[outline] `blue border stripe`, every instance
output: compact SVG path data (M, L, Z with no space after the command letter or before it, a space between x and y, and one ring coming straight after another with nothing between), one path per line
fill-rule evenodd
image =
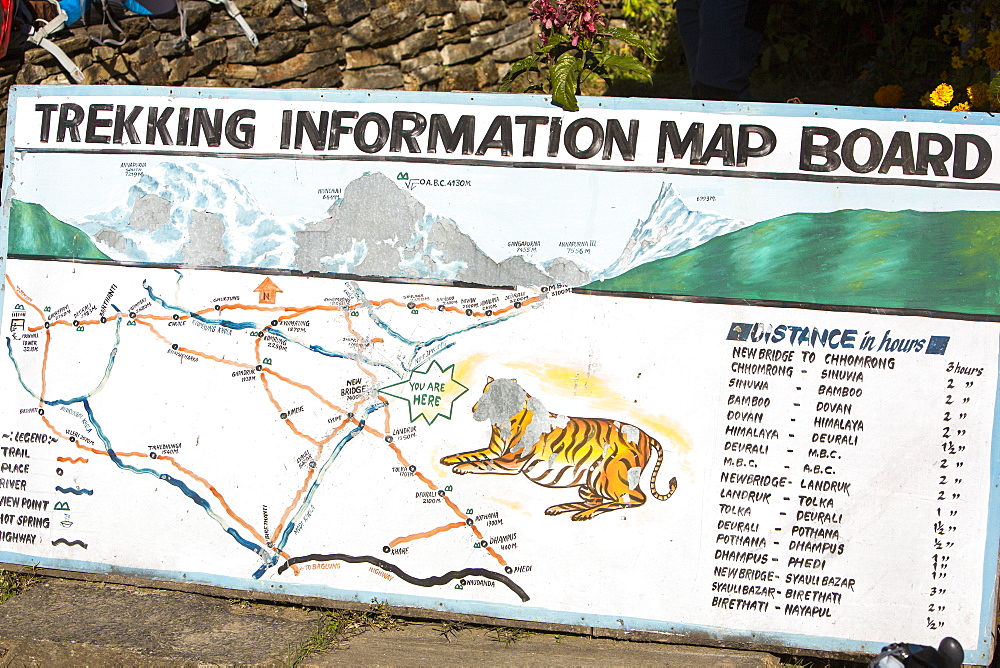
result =
M555 113L562 110L552 104L549 96L520 94L350 90L334 89L252 89L131 86L81 86L40 85L36 86L13 86L9 97L13 103L20 97L49 96L96 96L125 95L139 97L158 97L169 96L182 99L235 99L310 102L329 100L352 104L371 103L400 103L445 105L512 106L543 108ZM723 102L679 99L598 97L583 96L579 98L581 110L594 109L625 111L699 112L757 117L762 116L900 122L927 122L963 125L997 125L997 117L985 112L958 112L938 110L892 109L861 107L796 104ZM8 153L12 139L8 136Z

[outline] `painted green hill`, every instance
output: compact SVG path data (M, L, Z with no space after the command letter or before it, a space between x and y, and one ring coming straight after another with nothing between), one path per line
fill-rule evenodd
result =
M1000 212L959 211L945 212L845 210L829 213L796 213L765 221L719 237L676 256L646 263L617 277L584 286L595 290L772 300L840 305L924 309L967 313L1000 314Z
M101 259L111 259L97 248L87 234L73 226L62 222L53 216L42 206L38 204L21 202L15 199L11 204L8 254L16 254L63 258L90 259Z

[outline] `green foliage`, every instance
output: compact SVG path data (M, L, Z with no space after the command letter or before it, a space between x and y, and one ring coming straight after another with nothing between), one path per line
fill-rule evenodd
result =
M374 599L367 610L320 610L319 624L313 634L304 644L293 651L286 661L286 665L293 668L309 657L338 648L351 639L371 630L385 631L397 629L407 625L406 621L393 616L389 612L387 603Z
M525 629L509 627L493 627L487 632L487 636L490 641L503 643L504 645L509 646L532 634Z
M648 61L656 60L656 50L645 40L630 30L616 26L607 28L607 17L599 12L575 5L573 0L535 0L532 4L532 18L544 23L547 18L553 18L541 35L541 42L534 53L513 64L499 84L500 92L510 92L519 78L530 73L539 73L542 83L523 88L522 92L547 92L551 94L553 103L569 111L579 111L578 97L585 82L592 77L606 80L616 75L623 75L650 81L652 76L648 66L634 55L615 48L614 42L636 50Z
M0 604L1 604L22 593L31 587L43 581L43 577L32 574L24 574L16 573L0 570Z

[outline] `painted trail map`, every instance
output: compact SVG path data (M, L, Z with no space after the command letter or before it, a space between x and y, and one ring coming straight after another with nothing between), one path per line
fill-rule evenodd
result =
M664 634L667 638L863 652L902 638L928 644L953 634L981 666L990 659L996 568L996 402L1000 344L998 170L992 164L993 126L841 111L823 117L784 107L605 101L568 116L538 97L227 91L42 87L15 92L5 171L0 381L0 562L275 593ZM907 536L905 549L890 549L892 536Z

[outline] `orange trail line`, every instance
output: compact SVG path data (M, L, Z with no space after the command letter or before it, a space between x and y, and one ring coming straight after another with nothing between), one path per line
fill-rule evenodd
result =
M234 512L221 494L208 481L182 466L172 456L162 455L156 459L167 461L180 471L196 480L205 486L220 503L231 518L252 533L256 539L266 546L266 540L251 526Z
M309 485L315 471L315 469L310 468L306 476L302 486L296 493L292 501L283 514L273 534L279 538L290 514Z
M79 326L92 325L96 325L105 324L98 320L89 320L85 321L78 321ZM118 319L118 315L116 314L105 317L107 323ZM63 321L59 321L60 324L73 324Z
M195 350L178 346L176 351L188 353L205 359L245 369L254 369L254 366L239 362L228 360ZM142 324L145 326L158 338L169 345L173 345L170 341L157 331L153 325L142 320Z
M440 533L465 526L465 522L457 522L439 527L426 532L417 533L407 536L395 538L387 545L391 548L400 544L424 538L428 538Z
M299 499L307 487L314 473L314 469L310 469L302 486L290 504L284 512L275 534L280 536L281 532L284 528L289 516L294 509ZM330 436L319 445L318 449L317 458L321 455L323 448L323 444L328 442L341 430L345 427L348 421L344 420L331 432ZM299 570L297 566L293 566L293 571L298 575Z
M344 409L332 403L311 387L293 380L283 375L268 366L262 369L261 379L263 379L265 372L274 376L279 380L292 386L303 390L311 394L323 404L332 410L339 413L347 413Z
M318 440L308 435L303 433L297 429L291 419L285 418L284 422L294 434L308 441L314 445L320 448L332 438L332 435L326 439ZM264 373L261 372L260 379L265 388L265 392L271 402L280 413L282 409L280 405L274 397Z
M6 281L11 288L18 297L36 311L39 316L44 319L43 311L37 306L34 303L30 298L13 284L9 276L5 274Z
M87 463L90 461L86 458L82 457L73 458L61 456L56 458L58 462L77 463Z
M486 550L503 566L507 566L506 560L490 546L486 546Z
M43 356L40 375L40 408L44 403L44 398L46 395L47 364L51 339L51 332L47 328L45 331L45 341L43 349ZM45 424L49 424L47 420Z
M442 498L457 516L462 519L460 526L468 526L473 532L479 540L484 539L483 535L474 523L468 525L469 516L462 512L449 497L446 493ZM388 442L386 443L396 454L397 458L404 466L409 467L409 463L402 454L399 448L394 443ZM433 491L437 491L437 486L430 480L424 476L418 471L414 471L414 475L423 482ZM487 546L487 551L503 566L508 565L503 557L492 548Z

